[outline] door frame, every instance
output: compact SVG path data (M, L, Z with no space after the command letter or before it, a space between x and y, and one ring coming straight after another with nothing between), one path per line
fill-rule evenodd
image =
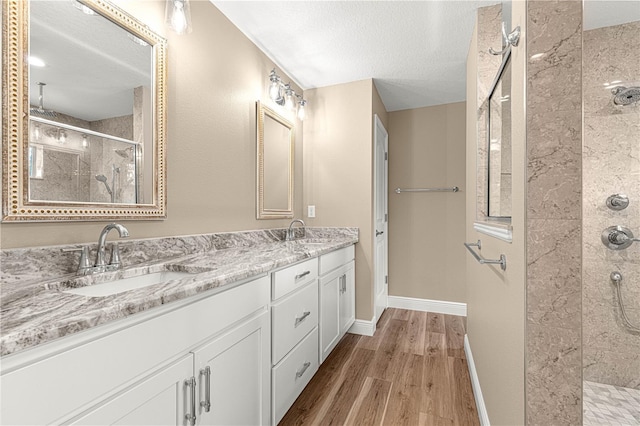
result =
M373 248L373 253L374 301L374 326L380 318L385 309L388 307L388 254L389 250L388 227L388 133L378 115L374 113L373 132L373 207L373 221L372 226ZM384 201L383 233L382 235L384 248L384 252L382 262L382 270L380 273L378 267L379 258L376 250L377 240L377 223L379 219L377 216L377 205L379 193L383 195ZM382 139L380 142L384 144L385 157L383 171L378 170L378 154L377 145L381 137ZM384 175L383 182L383 188L378 188L378 175L381 171ZM380 300L378 289L379 282L383 282L384 289L383 290L382 300Z

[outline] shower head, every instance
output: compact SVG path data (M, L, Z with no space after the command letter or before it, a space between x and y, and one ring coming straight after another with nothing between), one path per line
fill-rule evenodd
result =
M96 180L100 181L101 182L105 185L107 192L111 195L113 194L112 191L107 182L107 177L104 175L100 174L95 176Z
M30 114L34 115L38 115L44 117L49 117L53 118L57 117L57 113L51 110L44 109L44 102L43 87L47 84L38 81L39 91L39 103L38 107L30 107Z
M627 88L625 87L619 86L612 89L612 93L614 97L613 101L615 105L626 106L640 101L640 87L631 87Z
M134 147L132 146L129 147L124 149L114 149L114 152L121 157L128 160L129 159L130 159L129 155L129 151L133 152Z

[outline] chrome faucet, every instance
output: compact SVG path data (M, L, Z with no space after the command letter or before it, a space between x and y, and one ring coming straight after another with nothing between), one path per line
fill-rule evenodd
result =
M105 255L106 249L105 247L107 235L112 229L116 229L118 231L120 238L125 238L129 236L127 228L122 225L116 223L112 223L105 226L101 232L99 238L95 266L94 265L95 272L103 272L107 270L114 270L120 268L120 258L118 245L114 242L112 246L110 262L107 266Z
M299 219L296 219L292 220L289 226L285 236L285 241L291 241L295 239L293 224L298 223L302 225L303 233L303 237L307 236L306 235L306 230L305 228L306 226L303 220Z

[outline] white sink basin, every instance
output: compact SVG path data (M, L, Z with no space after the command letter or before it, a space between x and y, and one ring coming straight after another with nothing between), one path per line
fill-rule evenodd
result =
M138 276L120 279L93 285L69 289L63 292L92 297L103 297L123 292L169 281L181 279L193 275L193 274L185 272L161 271L162 272L151 273Z

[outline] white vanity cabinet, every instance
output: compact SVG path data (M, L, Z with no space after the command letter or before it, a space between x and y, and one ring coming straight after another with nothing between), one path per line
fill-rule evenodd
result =
M272 420L274 425L279 422L318 369L318 320L319 316L318 289L318 259L314 258L272 273L272 305L271 309L273 334L272 341Z
M170 424L185 425L191 423L185 416L195 414L197 424L269 424L270 407L269 400L271 367L269 361L271 331L269 317L270 281L266 276L213 295L201 295L163 306L4 358L0 377L1 405L0 424L39 424L60 423L93 424ZM210 412L205 412L206 396L206 384L210 385ZM208 366L211 373L209 383L204 373L199 373ZM194 378L195 388L187 386Z
M320 257L319 264L320 276L319 280L320 296L320 345L319 349L320 363L324 361L355 321L355 279L354 246L351 246L329 253Z

